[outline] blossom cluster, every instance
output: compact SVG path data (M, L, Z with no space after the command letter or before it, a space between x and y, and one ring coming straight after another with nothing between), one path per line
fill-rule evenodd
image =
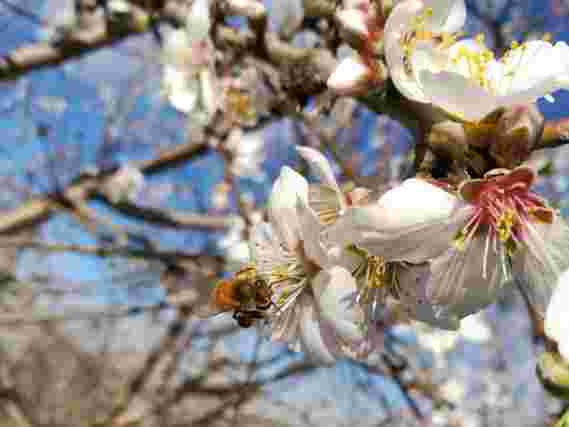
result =
M355 53L340 62L326 85L338 94L371 98L391 82L402 103L419 116L428 148L450 161L454 175L435 180L428 174L406 180L382 195L376 189L356 188L347 192L339 185L325 156L310 148L298 148L298 152L321 182L313 185L297 172L285 166L275 183L268 204L268 221L256 225L251 233L252 265L235 280L240 283L253 272L267 288L248 291L216 288L213 296L223 299L218 305L235 310L235 318L248 327L257 320L265 321L274 340L282 341L322 362L331 363L340 355L363 359L381 347L384 327L408 320L423 321L441 329L457 330L462 319L490 305L504 289L519 284L539 314L544 314L560 276L569 268L569 228L556 210L531 189L537 177L533 169L523 165L543 133L543 118L533 103L541 97L551 100L554 91L569 88L569 47L565 42L551 43L549 37L515 44L498 60L481 35L463 40L466 11L464 0L405 0L380 2L345 0L336 17ZM185 28L171 32L164 46L164 82L169 101L177 109L204 125L219 108L233 127L253 127L267 107L255 102L263 96L247 96L258 75L251 70L240 78L224 77L224 90L218 92L208 0L195 0L190 8ZM550 307L546 324L547 333L555 340L569 332L569 319ZM263 5L253 1L248 15L265 14ZM561 306L560 299L558 291L551 307ZM231 2L240 11L246 3ZM561 350L566 354L569 343L561 343ZM478 156L482 161L467 162Z
M321 182L312 184L292 169L284 167L272 190L268 205L269 221L255 226L251 239L252 263L260 277L266 281L272 293L272 306L266 315L273 339L283 341L323 362L333 362L338 355L365 358L382 344L382 328L406 320L418 320L442 329L457 330L463 317L477 312L493 302L501 291L519 280L538 311L543 313L559 276L569 267L569 228L559 214L531 189L535 179L535 171L525 166L512 170L494 169L483 178L466 180L456 187L431 179L410 178L378 197L371 190L358 187L346 193L341 189L325 156L313 149L299 147L298 152Z

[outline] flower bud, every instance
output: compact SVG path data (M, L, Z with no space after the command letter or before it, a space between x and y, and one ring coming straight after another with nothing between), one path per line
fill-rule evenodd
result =
M144 177L138 168L128 165L122 167L107 180L103 183L101 191L112 203L117 204L123 202L131 202L135 199L142 189L144 185Z
M499 167L512 169L528 159L531 153L540 140L543 130L545 120L535 105L521 105L515 106L505 111L500 117L497 123L490 148L490 155L496 162Z
M364 91L371 82L370 70L357 58L352 56L344 59L337 66L327 81L327 86L335 92L341 95L355 95Z
M464 162L466 156L467 146L467 136L462 124L452 121L446 121L435 124L431 129L428 135L427 140L429 146L436 155L451 161L455 161Z

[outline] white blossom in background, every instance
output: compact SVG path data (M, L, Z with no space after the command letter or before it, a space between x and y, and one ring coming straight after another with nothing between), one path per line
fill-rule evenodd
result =
M472 342L482 344L490 342L493 337L493 332L481 312L473 315L465 317L461 322L460 329L460 333L463 339Z
M262 167L266 157L264 134L264 130L259 130L248 132L244 132L239 128L234 128L231 132L226 141L225 148L232 153L233 157L231 161L231 172L238 177L251 179L258 182L262 182L266 180L266 173Z
M68 104L67 100L63 97L47 96L42 96L37 98L36 98L35 102L38 108L46 112L48 112L58 116L62 115L68 108Z
M62 4L54 5L49 2L45 2L44 4L46 19L47 25L40 26L37 31L39 39L49 42L55 40L63 33L69 31L75 27L77 22L77 17L75 11L74 2L70 0L65 0Z
M569 362L569 312L568 308L569 302L569 270L561 275L559 279L555 290L546 312L545 321L545 332L549 338L557 342L560 353L568 364Z
M112 203L129 202L133 202L140 193L144 185L144 177L139 169L130 165L123 166L102 184L102 192Z
M190 41L196 41L208 39L211 25L211 19L209 7L210 7L210 0L194 0L191 5L190 10L186 18L186 30Z
M250 262L251 254L249 244L244 238L244 234L246 227L245 221L241 217L236 217L233 224L225 235L216 241L217 248L220 250L230 270L236 271L245 265Z
M162 54L163 70L163 89L169 101L175 109L188 115L188 119L190 123L204 124L211 117L218 107L217 81L214 68L214 57L215 51L209 38L209 29L211 22L208 0L197 0L191 5L186 24L186 29L171 30L165 38Z

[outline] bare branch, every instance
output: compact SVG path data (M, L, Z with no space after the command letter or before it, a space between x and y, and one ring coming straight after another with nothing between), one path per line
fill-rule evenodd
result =
M36 225L44 221L55 211L61 210L63 206L55 199L51 197L42 197L27 201L21 206L11 211L5 212L0 220L0 234L10 233L22 228ZM143 173L151 175L186 162L199 156L207 150L208 146L206 142L196 143L190 142L161 153L153 159L136 164ZM80 179L78 183L73 184L66 188L63 193L66 200L87 200L99 194L98 189L104 179L108 178L114 171L110 171L101 174Z

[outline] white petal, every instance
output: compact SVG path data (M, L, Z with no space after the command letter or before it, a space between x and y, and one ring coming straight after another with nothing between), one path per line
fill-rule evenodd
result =
M568 330L569 326L569 312L567 312L567 307L569 304L569 270L560 276L557 285L547 309L545 317L545 331L548 337L553 340L558 341L562 339L564 332Z
M336 67L330 76L327 81L327 87L341 95L348 95L356 93L364 87L369 81L370 72L366 66L357 58L353 56L349 56L341 61Z
M422 91L421 87L413 74L408 74L404 60L406 55L403 48L404 38L412 29L411 24L415 16L419 14L423 8L423 3L416 0L410 0L399 3L395 7L390 13L385 25L384 36L385 50L386 60L392 80L397 89L407 98L420 102L428 102Z
M280 237L286 244L288 249L292 251L297 247L299 238L299 224L296 207L298 197L307 201L308 193L308 184L303 177L293 170L287 167L283 167L280 175L274 184L268 203L268 213L271 223Z
M323 154L316 150L308 147L302 147L298 146L296 149L299 154L308 164L313 174L317 176L322 183L336 189L339 189L333 170L327 158Z
M428 263L417 265L402 265L397 267L398 293L398 298L407 314L413 319L423 322L440 329L451 330L457 330L460 325L460 320L455 315L438 315L435 305L428 299L426 287L428 283L430 275L430 268Z
M439 305L440 314L453 315L461 318L479 311L496 300L498 294L504 285L511 279L509 271L504 271L507 267L505 251L494 253L492 242L488 242L485 233L473 238L463 250L453 248L431 262L431 276L427 285L427 295L434 303ZM485 257L486 247L490 248ZM499 251L501 246L497 245Z
M569 327L567 327L564 331L563 337L559 340L558 344L558 348L559 352L564 359L565 359L566 363L569 363Z
M525 287L532 302L539 312L543 313L547 307L554 287L560 275L569 268L569 228L563 219L556 215L552 224L537 223L528 225L527 233L523 241L526 246L513 256L512 263L514 273Z
M300 339L303 350L311 360L318 363L331 364L335 362L335 358L323 339L321 332L320 321L318 314L314 305L312 297L308 293L303 293L300 298L300 318L299 325Z
M462 119L469 121L478 121L499 107L498 102L494 96L480 86L474 81L455 73L444 71L437 73L433 73L424 69L419 75L419 79L424 93L427 99L433 104Z
M441 33L446 32L451 33L459 31L464 26L466 19L466 8L464 0L423 0L425 8L432 8L432 15L427 19L426 26L428 30L434 33Z
M447 52L437 48L432 41L417 41L410 55L410 62L414 77L418 82L421 71L424 70L435 72L441 71L447 67L449 62L449 56Z
M251 257L259 273L269 278L270 273L278 267L282 267L293 263L297 260L289 252L285 251L278 235L270 224L264 222L254 225L251 231L251 238L250 247Z
M345 202L344 197L337 182L331 166L327 158L320 152L314 149L306 147L297 147L297 151L302 158L307 162L313 174L325 185L333 189L337 192L337 197L342 209L345 207Z
M561 73L557 77L561 84L565 85L569 84L569 45L565 42L557 42L554 46L554 50L553 54L560 60L560 65Z
M389 261L401 260L418 263L428 260L444 252L449 246L460 226L464 224L471 209L463 206L457 197L425 181L418 179L410 179L384 194L377 203L349 209L336 223L323 231L323 240L326 246L345 246L354 243L373 254L384 257Z
M547 42L539 40L534 40L523 44L522 46L509 52L507 56L503 59L504 66L507 71L506 76L499 86L501 96L525 91L532 88L545 87L547 91L552 91L563 87L563 83L567 84L567 77L569 77L569 70L564 66L567 59L563 56L569 54L569 48L565 45L554 46Z
M190 41L193 42L202 40L208 37L211 24L211 21L209 9L209 0L194 0L191 6L190 11L186 19L186 30Z
M312 281L312 287L314 292L314 296L320 313L321 319L331 326L335 333L342 341L354 344L360 343L364 338L364 334L361 327L364 317L362 309L356 302L356 296L358 289L356 282L348 270L340 267L333 267L328 270L321 271Z
M297 201L297 210L300 227L300 235L305 254L310 261L323 268L328 267L329 262L326 250L322 244L320 237L320 233L323 227L320 223L314 211L308 206L307 202L299 198Z
M277 317L271 319L270 330L271 339L275 341L287 342L294 351L301 351L299 340L299 332L302 309L301 304L293 304L290 309L281 311Z

